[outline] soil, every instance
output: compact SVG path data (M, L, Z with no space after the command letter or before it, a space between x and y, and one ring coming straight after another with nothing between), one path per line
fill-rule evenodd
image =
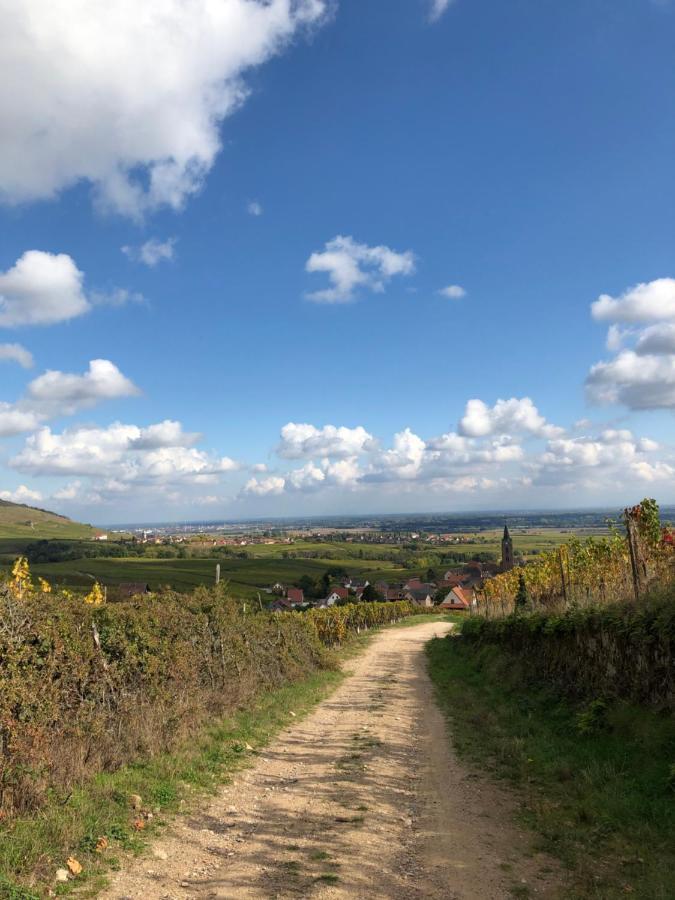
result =
M292 724L268 747L256 754L253 766L239 775L200 811L176 820L145 859L132 860L101 895L106 900L159 900L271 898L435 900L495 900L517 896L558 897L559 871L553 861L531 850L532 836L515 824L516 800L507 790L458 761L448 736L448 725L435 702L432 686L426 673L424 643L452 626L437 621L381 631L360 656L348 664L349 674L336 691L305 718Z

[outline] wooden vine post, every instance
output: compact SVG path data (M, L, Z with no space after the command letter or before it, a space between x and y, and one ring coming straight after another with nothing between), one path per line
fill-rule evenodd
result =
M629 551L634 592L636 602L639 602L641 594L641 581L639 559L640 559L639 544L639 538L637 531L634 511L628 508L624 510L624 514Z

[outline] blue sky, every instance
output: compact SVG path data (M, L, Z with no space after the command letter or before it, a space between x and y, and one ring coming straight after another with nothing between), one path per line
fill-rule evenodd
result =
M647 494L674 503L675 319L675 3L646 0L457 0L447 4L413 0L272 1L147 0L141 14L132 0L113 0L102 12L83 0L28 0L2 5L0 112L6 127L0 140L0 494L97 522L380 511L555 507L627 503Z

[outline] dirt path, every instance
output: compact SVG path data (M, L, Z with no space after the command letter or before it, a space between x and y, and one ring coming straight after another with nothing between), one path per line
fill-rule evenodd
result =
M406 628L383 631L360 657L349 664L350 676L306 719L290 727L201 812L177 821L171 832L154 845L154 858L134 861L102 895L107 900L142 898L149 900L269 898L392 898L396 900L497 900L518 895L556 896L545 872L551 861L528 854L528 838L512 824L512 801L496 787L473 776L457 762L448 741L445 722L433 700L432 688L425 671L423 644L450 626L432 622Z

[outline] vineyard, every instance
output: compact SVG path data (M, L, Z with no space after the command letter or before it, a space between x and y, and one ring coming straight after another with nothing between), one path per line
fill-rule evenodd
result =
M299 613L251 612L250 606L228 598L222 590L199 589L190 595L167 592L107 604L97 583L85 597L54 591L44 579L35 587L25 559L18 559L10 578L0 589L0 822L39 808L51 791L64 792L84 779L142 757L171 749L209 719L246 706L256 694L301 678L332 663L326 648L338 646L352 633L399 620L417 611L411 603L370 603Z
M535 562L498 575L486 581L477 595L475 612L488 618L503 617L518 611L562 612L568 610L640 599L656 584L665 585L675 577L675 540L672 528L661 524L657 504L652 500L645 499L638 505L624 511L624 534L614 525L608 538L573 539L558 549L540 554Z

